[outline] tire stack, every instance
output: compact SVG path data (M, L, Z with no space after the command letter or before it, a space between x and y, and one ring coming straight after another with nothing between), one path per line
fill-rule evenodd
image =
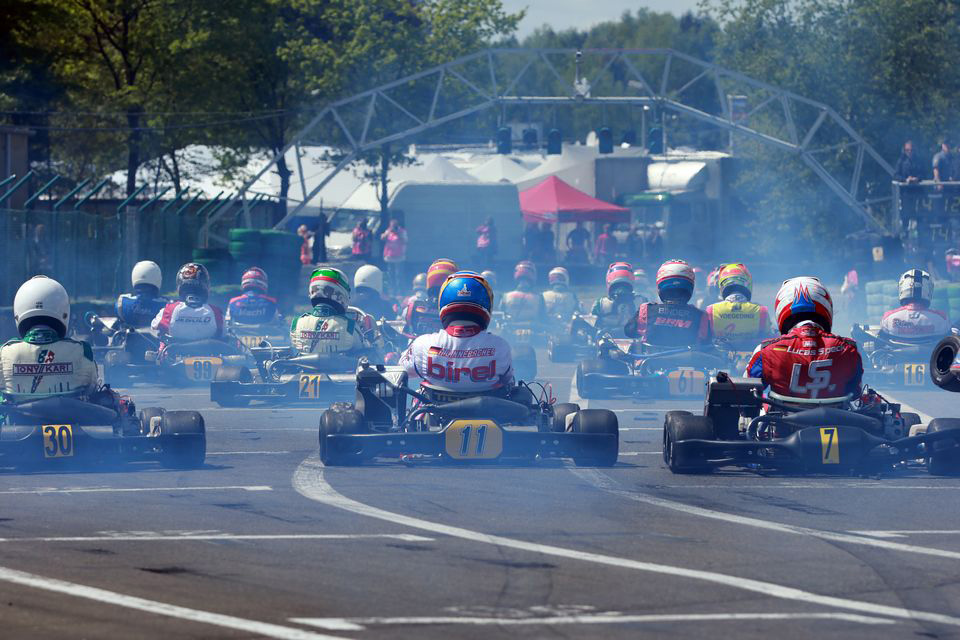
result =
M897 286L897 281L885 281L874 281L866 283L867 313L869 323L874 324L879 324L882 317L885 312L892 309L896 309L899 305Z
M231 276L231 254L227 251L221 248L195 248L192 252L192 258L193 262L205 266L210 274L211 282L214 286L228 282Z
M940 299L942 306L933 305L934 308L947 312L950 318L951 322L957 322L960 318L960 283L950 283L941 287L946 292L946 300ZM937 299L935 289L935 300Z
M951 308L949 293L949 284L942 281L939 283L935 283L934 291L931 306L934 309L942 311L950 316L952 322L957 316ZM955 306L960 300L954 303ZM955 297L959 294L954 294Z
M238 282L243 271L251 266L261 266L261 247L261 229L239 228L229 230L229 253L232 258L234 267L230 282Z
M260 244L262 248L259 266L267 271L270 283L270 293L281 301L281 306L286 308L296 301L298 294L301 299L305 297L305 292L299 291L301 266L300 259L300 249L303 240L294 233L275 230L260 230Z

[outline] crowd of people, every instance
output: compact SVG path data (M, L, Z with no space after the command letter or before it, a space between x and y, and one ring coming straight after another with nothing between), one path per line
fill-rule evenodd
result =
M567 232L562 248L558 249L552 223L527 223L523 236L523 257L545 268L558 262L568 266L589 264L606 265L617 259L630 261L635 264L656 265L662 260L664 223L648 224L620 224L606 223L599 225L595 238L583 221L578 221L573 229Z

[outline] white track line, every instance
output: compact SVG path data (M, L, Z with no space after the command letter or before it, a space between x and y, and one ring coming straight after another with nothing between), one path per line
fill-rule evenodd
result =
M849 531L854 534L882 538L902 538L914 535L960 535L960 530L875 530Z
M533 626L619 624L682 622L765 621L800 620L837 620L860 624L877 625L895 624L894 620L844 613L751 613L626 615L611 612L598 614L519 618L501 617L464 617L458 616L412 617L326 618L290 618L293 623L309 625L332 631L364 631L366 626L439 625L500 626Z
M265 485L234 485L232 486L210 486L164 487L117 488L101 487L82 488L74 487L55 488L49 487L26 489L18 489L0 490L0 495L17 495L21 494L34 495L50 495L84 493L126 493L130 492L215 491L238 490L251 492L260 491L273 491L272 487Z
M295 453L294 451L230 451L212 452L208 451L205 455L210 456L240 455L279 455Z
M610 477L595 470L570 468L573 473L595 487L622 498L683 513L689 515L745 526L783 533L793 534L836 542L862 545L894 551L925 555L954 560L960 560L960 552L939 549L884 540L838 532L822 530L747 517L690 505L680 502L656 497L642 493L619 488Z
M148 613L240 631L246 634L286 640L343 640L335 636L331 636L295 628L178 606L146 599L98 588L46 577L4 567L0 567L0 581L18 585L67 595L103 603L109 605L142 611Z
M225 541L300 540L348 540L389 539L410 542L432 542L433 538L408 534L234 534L222 533L224 534L170 535L112 535L90 536L39 537L29 538L0 538L0 543L31 542L98 542L131 541L170 542L187 541Z
M343 496L327 483L323 476L324 467L315 453L299 465L292 479L295 490L305 497L323 504L361 515L413 528L485 544L618 568L702 581L794 602L801 602L854 611L866 614L960 626L960 618L947 615L819 594L779 584L708 571L642 561L548 545L494 535L429 521L380 509Z

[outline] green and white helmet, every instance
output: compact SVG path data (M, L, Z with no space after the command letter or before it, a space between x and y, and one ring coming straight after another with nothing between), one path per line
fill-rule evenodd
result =
M324 303L329 304L343 312L349 304L351 289L346 275L339 269L325 267L314 270L309 283L308 294L313 305Z

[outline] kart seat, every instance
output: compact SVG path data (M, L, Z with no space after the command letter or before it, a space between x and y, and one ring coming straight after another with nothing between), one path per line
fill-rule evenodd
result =
M111 425L117 422L119 416L113 409L71 397L49 397L30 401L2 408L11 424L29 425L54 423L80 425Z
M445 419L480 419L485 418L507 422L520 422L529 416L530 410L527 406L507 399L488 396L476 396L466 399L435 406L430 409L430 413Z
M810 426L850 426L859 428L869 431L875 431L881 429L881 423L873 417L851 411L829 407L819 407L817 408L804 410L787 415L785 419L790 422Z

